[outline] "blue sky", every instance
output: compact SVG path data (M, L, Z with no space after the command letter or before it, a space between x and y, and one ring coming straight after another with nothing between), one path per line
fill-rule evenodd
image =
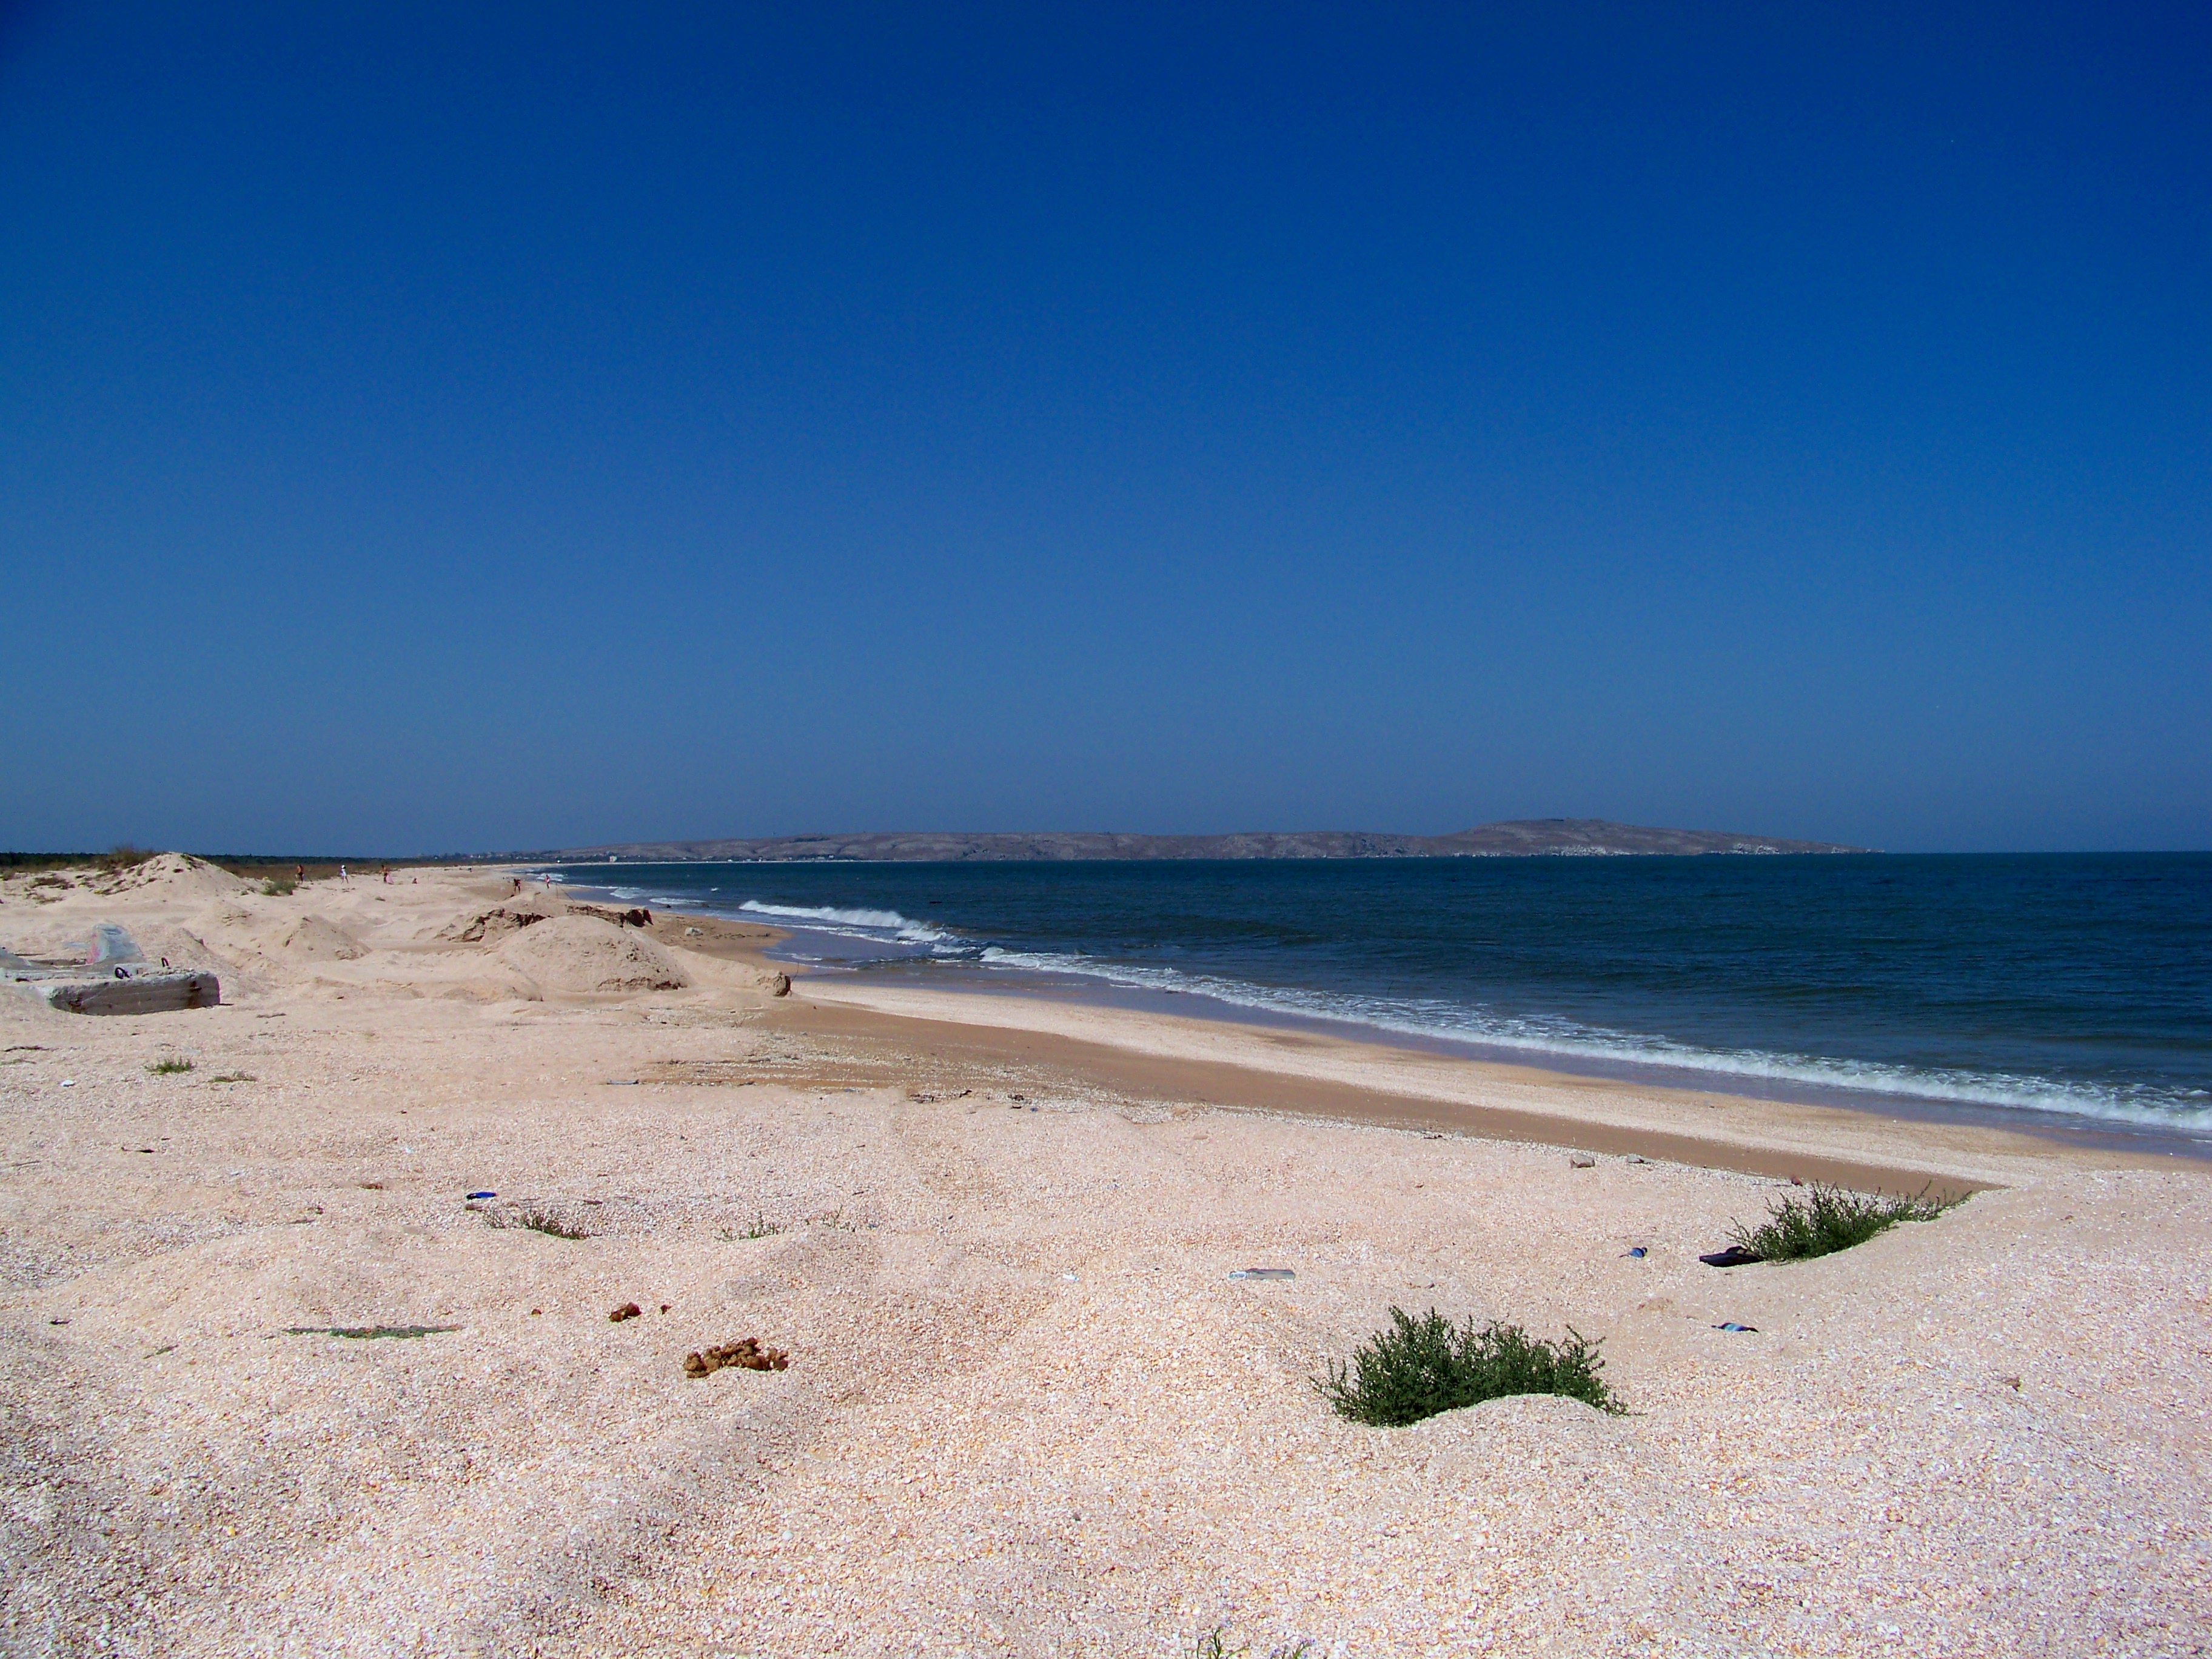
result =
M0 0L0 642L20 711L0 751L0 845L404 853L846 828L1452 829L1499 817L1572 814L1935 849L2212 846L2212 15L2203 7L784 8L9 5Z

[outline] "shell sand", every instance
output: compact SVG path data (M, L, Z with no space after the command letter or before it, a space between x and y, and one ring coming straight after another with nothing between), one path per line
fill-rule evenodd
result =
M679 918L623 929L488 873L431 871L271 896L207 866L169 858L65 887L0 884L0 944L30 955L118 921L152 953L221 974L224 1006L141 1018L76 1018L0 995L0 1643L9 1653L1177 1655L1211 1630L1260 1651L1307 1638L1329 1654L2197 1654L2211 1629L2212 1177L2203 1166L1984 1131L1567 1079L1344 1042L1012 998L907 994L817 978L774 997L763 929ZM1308 1381L1385 1322L1390 1305L1598 1337L1623 1418L1554 1398L1509 1399L1386 1431L1333 1417ZM1978 1191L1966 1204L1837 1256L1723 1272L1697 1265L1790 1175ZM750 1341L790 1355L787 1370L684 1360Z

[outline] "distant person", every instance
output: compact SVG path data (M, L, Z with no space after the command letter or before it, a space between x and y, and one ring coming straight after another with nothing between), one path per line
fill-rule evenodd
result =
M347 867L343 862L339 867L342 884L349 885L349 878Z
M304 865L295 865L295 886L304 884L305 878Z
M390 867L388 864L381 866L382 881L384 884L392 884Z

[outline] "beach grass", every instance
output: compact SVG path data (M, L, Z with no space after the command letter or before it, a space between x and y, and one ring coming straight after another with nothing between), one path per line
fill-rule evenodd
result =
M1597 1345L1570 1329L1567 1339L1556 1343L1531 1336L1520 1327L1495 1322L1479 1328L1471 1318L1458 1327L1433 1309L1419 1319L1393 1305L1390 1328L1378 1333L1356 1352L1349 1366L1331 1360L1325 1377L1314 1379L1315 1387L1342 1417L1374 1426L1403 1426L1441 1413L1515 1395L1550 1394L1576 1399L1611 1414L1626 1410L1602 1378Z
M145 1069L152 1075L171 1075L189 1073L195 1069L195 1062L188 1058L168 1057L149 1065Z
M1217 1626L1196 1637L1189 1650L1190 1659L1237 1659L1253 1651L1249 1645L1230 1646L1226 1626ZM1301 1640L1294 1644L1279 1645L1269 1650L1266 1659L1310 1659L1315 1646L1310 1640Z
M1931 1198L1926 1188L1917 1195L1858 1193L1815 1182L1802 1192L1784 1194L1770 1204L1768 1218L1754 1227L1735 1222L1729 1238L1737 1247L1771 1261L1808 1259L1839 1251L1863 1243L1898 1223L1931 1220L1958 1201Z
M591 1236L584 1227L542 1206L526 1205L503 1210L484 1210L485 1220L494 1228L526 1230L568 1240L580 1240Z

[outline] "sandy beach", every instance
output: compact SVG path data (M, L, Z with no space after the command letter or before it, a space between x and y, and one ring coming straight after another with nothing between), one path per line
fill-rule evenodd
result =
M1486 1066L1412 1049L1079 1004L800 978L781 995L769 928L674 916L625 927L495 871L405 870L282 894L172 854L114 875L15 876L0 885L0 946L54 956L112 921L154 956L221 975L222 1006L131 1018L70 1016L0 986L1 1639L10 1654L1184 1655L1208 1631L1261 1654L1310 1641L1314 1655L2191 1655L2212 1649L2212 1168L2126 1147ZM1547 1396L1505 1400L1386 1431L1337 1419L1310 1384L1397 1306L1597 1338L1625 1417ZM1717 1271L1697 1261L1794 1178L1972 1195L1836 1257ZM750 1337L789 1353L788 1369L685 1374L686 1354Z

